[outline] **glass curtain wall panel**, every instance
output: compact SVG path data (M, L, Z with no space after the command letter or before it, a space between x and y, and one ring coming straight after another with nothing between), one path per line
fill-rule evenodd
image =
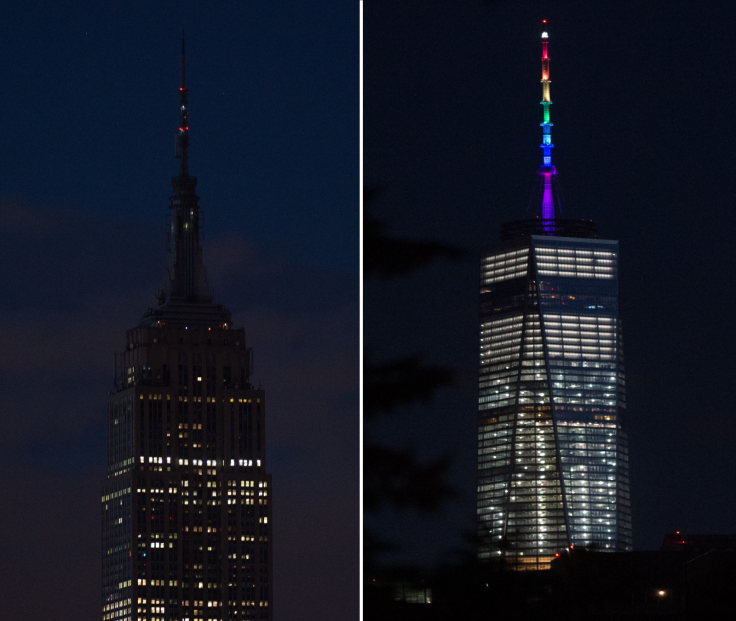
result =
M540 235L484 254L481 263L480 345L478 444L478 527L480 559L500 562L509 569L547 569L555 554L571 545L593 546L606 551L631 550L631 541L621 328L618 318L617 242Z

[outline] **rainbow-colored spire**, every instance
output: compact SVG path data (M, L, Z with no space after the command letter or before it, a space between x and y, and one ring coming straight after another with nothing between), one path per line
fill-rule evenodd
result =
M551 127L549 107L552 103L550 99L550 81L548 46L548 33L545 29L542 33L542 91L543 121L540 125L543 129L543 140L540 146L543 150L543 163L538 172L543 178L542 220L553 220L555 216L554 203L552 187L552 179L556 174L556 170L552 163L551 151L554 146L551 141ZM547 20L543 20L543 24L546 28Z

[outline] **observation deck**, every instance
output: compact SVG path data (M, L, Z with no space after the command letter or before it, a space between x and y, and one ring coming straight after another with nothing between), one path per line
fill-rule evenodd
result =
M561 219L548 219L534 218L503 223L501 228L500 241L507 242L527 238L533 235L543 235L561 237L584 238L597 238L597 228L593 220Z

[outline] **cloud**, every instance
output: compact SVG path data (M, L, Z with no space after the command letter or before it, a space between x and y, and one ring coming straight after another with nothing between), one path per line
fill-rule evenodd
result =
M99 570L101 555L101 534L90 536L91 533L100 533L100 478L93 472L64 476L2 459L0 463L6 475L0 478L0 493L4 508L0 516L0 615L5 619L59 619L59 611L63 611L63 618L84 619L100 618L101 575ZM32 595L42 593L42 597Z
M256 347L255 353L256 375L267 379L270 386L276 381L289 390L317 391L321 390L336 391L355 390L358 378L357 310L347 305L321 313L289 312L262 307L238 315L246 329L250 344Z
M1 197L0 202L0 230L7 231L24 231L26 236L33 238L39 238L49 235L54 228L52 215L50 211L38 208L20 198L10 197Z

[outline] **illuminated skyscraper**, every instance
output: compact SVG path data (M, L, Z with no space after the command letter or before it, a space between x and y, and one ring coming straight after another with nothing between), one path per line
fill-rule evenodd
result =
M622 337L618 308L618 241L598 239L593 221L555 218L556 170L552 163L548 34L542 33L543 136L543 163L540 174L541 217L503 224L500 244L481 255L480 320L478 530L481 560L500 560L510 569L547 569L554 556L570 546L592 546L599 551L627 551L632 549Z
M102 490L103 528L103 620L272 620L272 595L271 478L265 467L265 393L251 385L252 351L246 347L245 330L233 327L229 310L213 301L203 264L199 237L200 221L195 177L189 175L188 152L187 91L184 80L184 53L182 49L181 116L178 142L179 174L172 179L167 278L156 307L148 310L137 326L126 332L124 351L115 357L115 387L107 401L107 477Z

